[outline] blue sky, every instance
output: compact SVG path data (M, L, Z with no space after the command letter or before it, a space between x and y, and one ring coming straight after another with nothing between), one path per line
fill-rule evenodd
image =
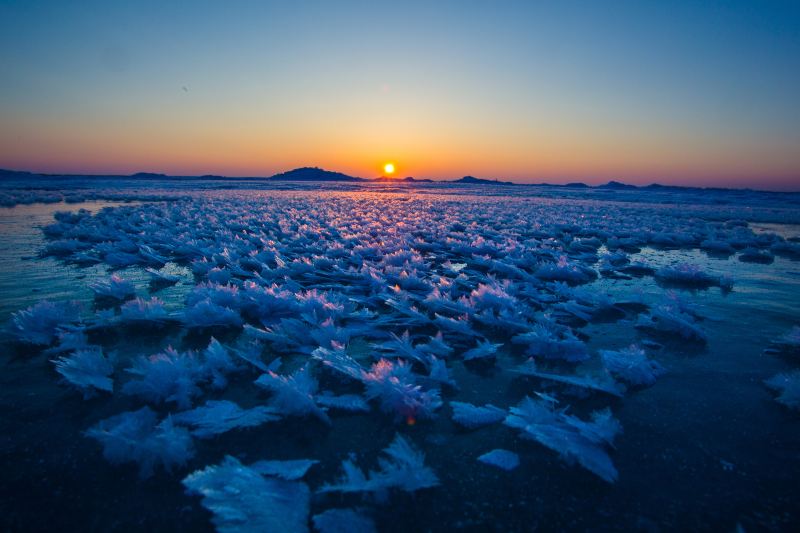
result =
M526 181L622 181L785 188L800 178L800 2L240 2L0 2L0 167L69 172L129 172L145 170L190 174L264 175L302 165L317 165L363 176L377 175L385 161L395 161L401 174L445 179L470 174Z

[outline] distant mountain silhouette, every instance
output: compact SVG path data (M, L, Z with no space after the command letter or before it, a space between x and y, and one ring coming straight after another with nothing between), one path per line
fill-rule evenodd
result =
M302 167L272 176L269 180L282 181L337 181L358 182L369 181L362 178L354 177L338 172L329 171L315 167Z
M18 171L14 170L0 169L0 178L20 178L34 176L40 176L37 174L25 171Z
M166 179L170 177L165 174L148 172L140 172L130 175L131 178L140 179Z
M126 179L176 181L207 180L230 181L246 181L253 182L274 180L279 181L357 182L362 183L376 182L381 183L427 183L473 185L506 185L590 189L616 191L650 191L654 193L672 191L719 191L730 190L780 193L782 191L762 191L750 188L734 189L727 189L723 187L690 187L678 185L667 185L655 183L644 186L631 185L612 180L602 185L594 186L579 182L573 182L565 184L535 183L525 183L521 184L512 182L477 178L473 176L465 176L456 180L442 180L420 179L411 177L399 178L380 177L372 179L366 179L347 175L339 172L329 171L315 167L303 167L277 174L271 177L244 177L209 175L195 176L178 176L149 172L140 172L128 175L110 174L81 174L32 172L0 168L0 180L69 180L77 178L82 180L103 179Z
M698 189L698 187L691 187L671 185L666 185L654 183L641 188L651 190L667 190L690 189ZM713 187L708 187L704 189L713 190L718 189Z
M450 181L450 183L469 184L496 185L516 185L512 182L508 181L491 180L478 178L471 176L465 176L461 178L456 180Z
M638 187L631 185L612 180L607 183L603 185L600 185L596 188L601 189L622 190L633 189L637 189Z

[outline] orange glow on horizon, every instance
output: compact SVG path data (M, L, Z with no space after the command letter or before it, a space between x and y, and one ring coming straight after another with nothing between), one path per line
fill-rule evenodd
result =
M424 179L456 179L466 175L511 181L564 183L578 181L594 185L614 180L641 185L657 182L679 185L724 186L749 186L794 190L800 161L791 139L768 139L766 146L737 138L700 138L660 131L648 136L633 137L624 132L606 132L604 138L585 128L576 134L569 127L554 127L545 132L530 126L520 126L512 132L499 126L484 128L497 133L485 138L456 127L457 119L449 116L437 117L438 123L426 117L407 116L405 122L389 113L382 121L394 124L392 128L364 135L368 123L334 129L319 125L320 132L303 122L275 131L243 119L236 128L226 126L225 117L215 117L213 128L194 118L176 112L166 126L154 132L148 124L129 118L122 124L113 128L89 118L32 125L13 117L0 131L0 168L51 173L86 174L130 174L143 171L186 176L212 174L227 176L264 177L302 166L314 166L358 177L386 176L396 178L401 171L396 161L404 161L401 175ZM324 124L341 124L346 121L331 115ZM384 167L393 164L393 174Z

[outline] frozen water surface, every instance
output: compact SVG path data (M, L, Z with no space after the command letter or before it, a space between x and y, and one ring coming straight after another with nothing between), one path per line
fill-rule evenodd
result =
M574 189L559 187L270 183L251 181L87 180L2 183L0 195L0 317L2 329L0 524L4 530L254 530L269 526L289 530L474 531L585 530L793 530L800 519L795 493L800 475L798 393L800 294L800 195L739 191Z

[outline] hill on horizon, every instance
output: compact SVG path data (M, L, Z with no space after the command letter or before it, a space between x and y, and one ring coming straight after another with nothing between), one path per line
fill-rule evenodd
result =
M280 181L351 181L360 182L369 181L363 178L350 176L339 172L325 170L317 167L301 167L274 175L265 179Z
M495 179L494 180L478 178L469 175L463 177L459 179L450 181L450 183L469 184L476 184L499 185L517 185L513 182L509 181L502 181Z

